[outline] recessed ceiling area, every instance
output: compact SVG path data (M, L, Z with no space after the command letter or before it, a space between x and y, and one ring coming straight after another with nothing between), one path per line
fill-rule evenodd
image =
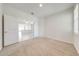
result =
M40 18L41 17L45 17L50 15L53 14L60 12L69 8L71 8L75 5L71 3L42 3L42 7L40 7L40 3L7 3L3 5L14 7L12 8L16 8L22 11L31 13Z

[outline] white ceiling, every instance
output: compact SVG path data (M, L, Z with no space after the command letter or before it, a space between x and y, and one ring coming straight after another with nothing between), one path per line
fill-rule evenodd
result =
M39 3L9 3L7 4L3 4L5 5L13 7L25 12L29 12L29 13L33 12L35 16L40 17L44 17L48 16L52 14L54 14L58 12L60 12L66 9L70 8L74 6L74 4L70 3L43 3L43 7L39 7Z

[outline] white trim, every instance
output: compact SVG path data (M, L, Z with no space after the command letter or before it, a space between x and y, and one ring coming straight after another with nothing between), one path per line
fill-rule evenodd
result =
M79 50L76 46L75 44L74 46L75 48L78 54L79 54Z

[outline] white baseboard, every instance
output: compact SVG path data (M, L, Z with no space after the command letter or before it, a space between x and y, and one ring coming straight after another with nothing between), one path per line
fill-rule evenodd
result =
M79 54L79 49L74 45L75 48L78 54Z
M73 44L73 42L69 42L62 39L63 40L59 39L59 40L56 38L52 37L48 37L46 38L51 38L51 39L64 42L69 44Z

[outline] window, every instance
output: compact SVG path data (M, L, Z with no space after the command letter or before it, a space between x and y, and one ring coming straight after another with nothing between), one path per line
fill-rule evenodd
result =
M78 34L78 3L75 7L74 12L74 33L77 34Z

